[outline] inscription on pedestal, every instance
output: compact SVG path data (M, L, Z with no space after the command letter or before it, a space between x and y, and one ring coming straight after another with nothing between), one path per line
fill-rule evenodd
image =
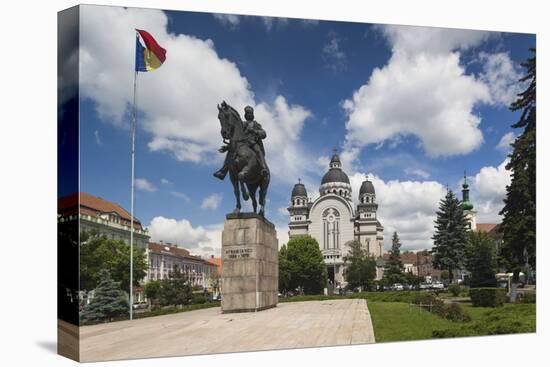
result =
M278 242L274 225L262 217L249 213L238 215L227 215L222 236L222 312L236 312L257 311L276 306L278 299Z
M232 259L255 258L255 254L254 247L244 246L238 246L227 248L224 251L224 257L227 259Z

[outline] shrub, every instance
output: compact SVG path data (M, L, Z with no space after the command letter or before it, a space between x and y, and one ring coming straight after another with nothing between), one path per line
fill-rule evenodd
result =
M202 304L207 302L207 300L205 296L203 294L199 293L194 293L193 296L192 303L195 304Z
M471 316L463 310L461 306L459 304L455 303L451 303L449 304L445 304L445 315L444 317L449 320L457 322L467 322L471 321Z
M506 292L504 289L496 288L472 288L469 292L473 307L499 307L503 305L506 301Z
M450 293L455 297L459 296L461 291L461 287L458 284L454 283L448 286L448 288L449 293Z
M441 317L449 320L455 322L466 322L471 321L470 315L464 311L462 307L458 304L454 303L446 304L433 293L422 293L417 295L414 303L422 307L429 307L429 311Z
M535 304L536 302L536 293L520 293L517 295L516 302L516 303L523 304Z

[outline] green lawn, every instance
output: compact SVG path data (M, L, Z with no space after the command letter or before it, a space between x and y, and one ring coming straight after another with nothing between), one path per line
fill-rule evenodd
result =
M478 308L467 305L462 305L472 318L472 321L463 323L450 321L406 303L394 302L376 302L370 301L368 305L371 314L376 340L378 342L413 340L436 338L465 336L488 335L534 332L536 331L536 304L508 304L498 308Z
M369 302L368 307L371 315L375 336L376 342L381 342L411 340L428 339L433 338L432 333L433 329L441 329L453 327L455 323L447 320L423 310L415 306L400 302Z

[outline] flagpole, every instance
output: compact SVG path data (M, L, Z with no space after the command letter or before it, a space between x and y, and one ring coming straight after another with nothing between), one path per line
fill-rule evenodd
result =
M134 215L135 193L135 140L137 120L136 115L136 95L137 77L138 73L137 68L134 73L133 115L132 127L131 158L131 198L130 241L130 281L129 288L130 294L129 317L131 321L133 318L133 251L134 229ZM139 36L136 32L136 38Z

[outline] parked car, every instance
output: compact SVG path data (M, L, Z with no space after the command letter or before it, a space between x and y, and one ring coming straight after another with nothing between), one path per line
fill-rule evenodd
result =
M399 283L395 283L394 285L393 283L392 289L396 291L400 291L404 290L404 289L403 285Z
M430 289L431 285L432 284L426 283L420 283L418 287L420 287L418 288L422 290L425 289Z
M431 284L431 288L434 289L444 289L445 287L444 283L440 282L441 281L436 281Z

